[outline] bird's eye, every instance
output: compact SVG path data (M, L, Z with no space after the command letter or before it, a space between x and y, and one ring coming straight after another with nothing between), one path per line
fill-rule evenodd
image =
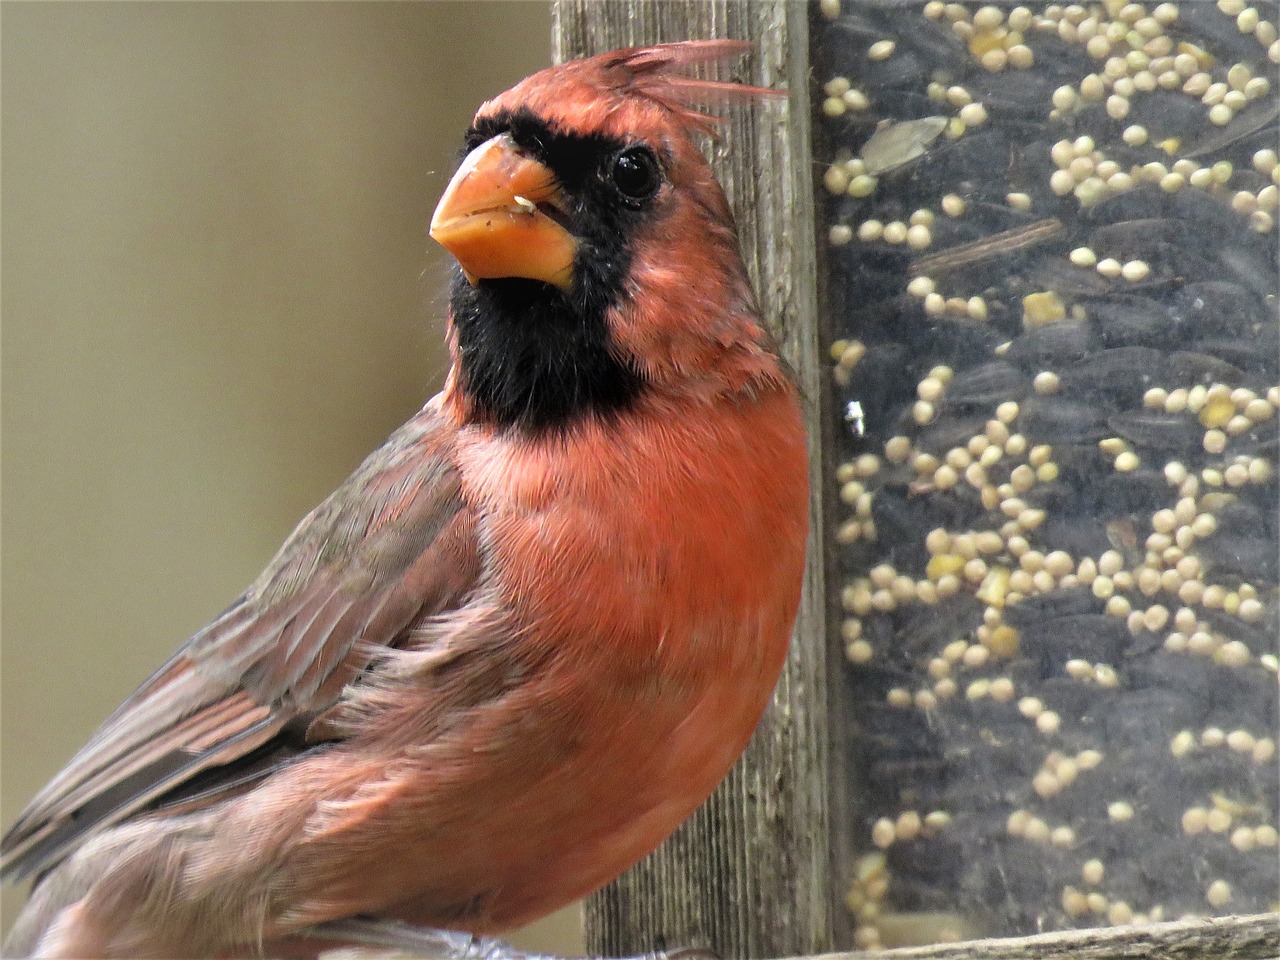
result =
M609 170L609 175L613 184L625 199L633 203L638 203L648 199L656 193L661 183L661 175L657 160L650 150L643 147L634 147L626 149L615 155Z

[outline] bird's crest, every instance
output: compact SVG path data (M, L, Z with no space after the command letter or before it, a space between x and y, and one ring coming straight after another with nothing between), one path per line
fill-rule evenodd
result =
M598 66L602 71L616 76L620 86L633 93L644 96L683 116L690 124L705 133L713 135L722 118L700 111L698 107L786 96L786 91L688 75L682 72L700 64L721 61L743 55L753 48L746 40L722 39L694 40L616 50L584 61L584 65Z

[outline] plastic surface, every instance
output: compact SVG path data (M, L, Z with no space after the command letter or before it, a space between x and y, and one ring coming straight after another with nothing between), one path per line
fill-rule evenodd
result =
M828 268L833 386L840 411L839 509L831 535L839 560L848 692L855 716L858 850L850 852L849 902L863 947L1275 909L1280 882L1277 842L1277 409L1280 404L1280 325L1277 313L1277 12L1274 3L1213 2L990 5L825 0L815 16L814 53Z

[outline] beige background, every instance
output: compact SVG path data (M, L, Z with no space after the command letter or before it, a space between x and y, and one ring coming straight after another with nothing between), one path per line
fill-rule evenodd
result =
M453 166L461 132L478 103L550 61L547 3L265 4L66 4L5 2L0 7L2 146L2 532L1 817L6 825L117 703L183 639L239 594L299 518L435 390L442 372L440 291L446 262L426 237L426 222ZM580 950L575 913L524 942L546 949ZM10 920L21 894L5 889L3 913Z

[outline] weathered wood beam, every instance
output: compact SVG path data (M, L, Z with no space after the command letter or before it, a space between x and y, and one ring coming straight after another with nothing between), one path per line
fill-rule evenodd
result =
M1276 960L1280 955L1280 913L1258 915L1188 920L1167 923L1073 931L1003 939L988 939L915 948L831 954L791 958L795 960ZM321 960L358 960L366 957L378 960L413 960L410 954L342 950L321 954ZM531 956L528 960L552 960Z
M1059 932L1026 937L987 939L914 948L831 954L805 960L1276 960L1280 955L1280 913L1190 920L1164 923Z

